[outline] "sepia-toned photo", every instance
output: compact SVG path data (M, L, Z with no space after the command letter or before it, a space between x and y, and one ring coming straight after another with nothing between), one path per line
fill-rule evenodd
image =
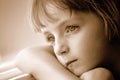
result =
M0 0L0 80L120 80L120 0Z

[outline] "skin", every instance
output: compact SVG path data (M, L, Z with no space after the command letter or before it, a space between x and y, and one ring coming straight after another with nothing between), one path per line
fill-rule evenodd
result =
M81 79L86 80L94 80L92 79L97 80L102 80L100 79L105 80L114 80L114 77L113 77L111 72L108 70L104 68L96 68L94 69L84 73L80 76ZM103 75L103 73L104 73L104 74Z
M108 62L107 57L110 50L108 46L109 46L105 33L104 25L101 19L95 14L91 12L75 12L73 11L71 15L68 10L62 10L55 8L56 7L49 5L52 7L47 7L48 11L48 13L55 19L50 21L49 21L41 17L42 21L42 22L46 27L42 29L42 32L44 36L45 36L47 41L47 45L34 47L35 48L29 48L22 51L19 54L16 58L16 65L21 69L26 72L31 74L38 80L59 80L57 79L64 80L96 80L100 79L105 80L113 80L113 78L111 72L105 69L101 68L95 68L100 65L104 62ZM70 63L69 64L70 61L74 61ZM103 73L107 75L103 75L103 74ZM96 75L96 77L93 76ZM55 75L50 75L53 74Z
M55 8L56 7L50 5L47 9L51 9L47 11L54 19L55 20L51 22L43 19L43 23L46 27L46 28L42 30L44 35L45 35L48 42L53 48L56 56L60 63L66 67L76 75L79 76L83 73L92 69L99 65L104 61L106 61L108 52L109 51L108 42L105 35L105 30L104 25L101 19L96 15L91 12L75 12L73 11L71 15L68 10L62 10ZM68 65L67 65L70 61L75 61ZM52 12L52 9L54 9L54 12ZM71 29L69 28L73 28L73 30Z
M39 15L40 19L42 19L42 22L46 27L42 29L42 32L44 36L45 36L47 41L47 45L42 45L28 48L23 50L16 56L15 61L15 69L17 65L17 67L21 69L22 71L33 75L36 80L87 80L114 80L113 76L111 72L105 68L99 66L103 64L107 64L107 65L114 74L115 80L119 80L120 65L119 64L120 59L119 57L120 49L119 44L113 44L111 47L106 38L104 26L102 19L92 12L78 12L72 11L72 13L69 13L69 11L64 9L60 10L53 5L49 4L46 6L47 12L54 20L47 20L47 18ZM14 71L11 75L5 74L8 75L11 79L11 76L15 76L20 73L16 71L14 74ZM4 74L0 76L5 76ZM115 73L117 74L119 75L115 75Z
M24 72L27 73L32 74L36 80L59 80L57 79L64 80L82 80L76 76L69 71L59 63L53 54L52 49L50 46L42 45L39 46L30 47L28 48L23 50L16 56L15 61L15 65ZM52 74L54 75L51 75Z
M68 70L59 63L56 58L53 54L52 49L50 46L42 45L40 46L38 46L30 47L21 51L16 57L15 61L16 66L24 72L28 73L33 75L36 80L59 80L57 79L64 80L100 80L98 79L107 80L114 80L112 75L110 71L106 69L102 68L98 68L88 71L84 73L80 76L79 77L75 75ZM51 75L52 74L54 75Z

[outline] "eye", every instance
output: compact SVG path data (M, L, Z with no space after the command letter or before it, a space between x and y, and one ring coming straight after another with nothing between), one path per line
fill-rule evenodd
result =
M74 32L78 30L80 27L79 25L68 25L65 30L66 33Z
M55 40L54 36L52 34L48 34L50 35L47 35L47 41L53 43Z

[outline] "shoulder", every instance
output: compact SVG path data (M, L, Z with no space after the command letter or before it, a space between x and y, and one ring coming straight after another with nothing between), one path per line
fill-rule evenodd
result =
M52 52L53 54L52 47L46 46L35 46L33 47L26 48L22 50L18 53L18 54L15 59L15 63L17 67L26 72L31 73L34 71L36 71L34 70L39 67L36 66L42 65L41 64L40 65L41 61L45 61L47 59L51 56L53 56Z

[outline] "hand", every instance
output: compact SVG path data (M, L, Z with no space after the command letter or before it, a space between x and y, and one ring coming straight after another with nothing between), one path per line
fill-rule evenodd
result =
M104 68L96 68L94 69L84 73L80 76L81 79L86 80L114 80L112 73L108 70Z

